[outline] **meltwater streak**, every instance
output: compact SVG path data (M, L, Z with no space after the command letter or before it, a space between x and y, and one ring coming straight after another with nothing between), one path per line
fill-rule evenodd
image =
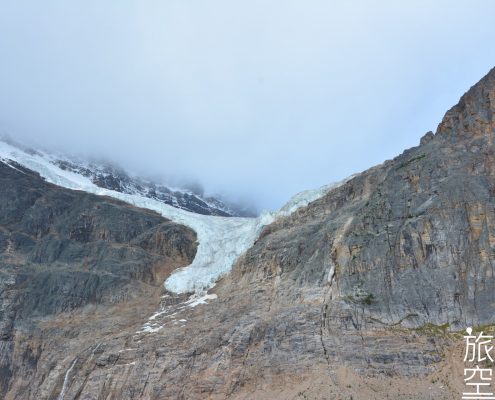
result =
M68 387L68 384L69 376L77 361L77 357L72 363L68 370L67 370L65 375L64 378L62 389L57 399L58 400L64 400L65 395Z

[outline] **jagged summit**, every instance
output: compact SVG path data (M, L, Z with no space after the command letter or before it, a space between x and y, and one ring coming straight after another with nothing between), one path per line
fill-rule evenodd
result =
M495 110L495 66L479 81L474 85L460 98L459 102L450 109L445 115L442 121L437 128L437 135L445 137L454 135L468 137L475 135L481 136L495 133L495 123L493 117Z

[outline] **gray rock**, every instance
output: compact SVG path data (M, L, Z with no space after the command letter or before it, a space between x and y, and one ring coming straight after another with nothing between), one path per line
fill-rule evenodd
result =
M1 295L0 326L0 392L8 399L56 399L66 381L65 399L419 399L459 399L463 381L459 338L448 333L475 324L491 330L495 324L494 258L495 234L495 68L473 88L446 115L433 136L427 133L419 146L360 174L301 210L266 227L256 244L239 259L232 272L214 287L218 300L193 308L183 306L185 298L152 290L153 274L145 265L156 257L186 259L194 252L191 233L175 234L177 227L163 228L154 214L132 209L124 221L115 221L111 210L94 219L96 211L71 213L72 206L65 206L75 193L63 190L48 202L41 201L44 191L23 187L27 195L5 197L0 202ZM142 325L161 303L163 313L155 318L163 328L153 333L142 332ZM45 284L27 283L34 270L41 278L53 271ZM126 282L134 282L136 296L125 296ZM110 292L123 299L117 306L103 294ZM45 207L44 212L19 213L39 205ZM48 288L46 303L37 294ZM56 222L59 214L68 216L59 226ZM86 305L69 295L73 292L82 297ZM28 295L19 302L21 289Z

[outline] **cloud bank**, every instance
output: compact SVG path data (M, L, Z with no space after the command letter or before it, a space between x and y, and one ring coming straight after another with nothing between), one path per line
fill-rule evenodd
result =
M445 111L495 64L495 9L491 1L357 1L228 1L224 0L136 1L0 1L0 130L17 139L78 152L89 152L108 157L133 170L198 179L211 194L217 192L254 199L260 208L278 208L295 192L333 182L396 155L406 148L417 144L424 132L435 129Z

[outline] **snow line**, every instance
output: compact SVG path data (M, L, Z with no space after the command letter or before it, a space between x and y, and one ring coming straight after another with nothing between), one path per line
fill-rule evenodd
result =
M223 217L197 214L176 208L153 199L134 194L126 194L111 190L98 187L86 177L70 171L63 170L54 164L55 158L48 154L40 152L35 153L27 152L4 142L0 142L0 159L9 159L29 169L36 171L47 181L56 185L75 190L80 190L98 195L110 196L138 207L149 209L157 212L164 217L194 230L197 234L198 246L196 255L192 263L186 267L178 269L165 281L164 285L167 290L177 293L190 293L203 294L228 272L238 257L252 246L264 227L276 219L290 214L299 208L305 206L325 194L330 190L346 182L349 178L336 184L328 185L318 189L305 191L296 195L279 211L274 213L264 212L257 218Z

